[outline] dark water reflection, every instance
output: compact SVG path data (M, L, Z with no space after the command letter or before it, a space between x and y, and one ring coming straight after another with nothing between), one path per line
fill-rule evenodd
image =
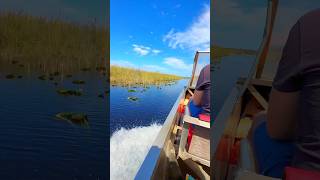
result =
M11 80L5 79L5 74L0 74L0 117L1 121L0 132L0 160L1 164L0 173L0 179L100 179L106 179L107 159L108 158L106 140L107 142L106 100L98 97L98 93L103 93L105 89L105 78L96 73L90 73L89 72L76 75L70 79L66 79L57 86L74 89L79 88L83 89L84 95L79 97L71 96L65 97L56 93L56 88L52 81L42 81L37 79L37 75L25 77ZM89 121L89 127L86 128L63 121L59 121L54 118L55 114L63 111L80 112L87 113ZM72 79L82 79L87 82L83 85L75 85L71 83Z
M111 133L122 127L125 128L131 128L139 126L147 126L153 123L163 123L169 113L179 94L187 84L188 80L184 79L184 80L177 81L177 83L171 86L162 86L161 89L157 88L156 86L152 86L144 92L140 92L144 89L142 88L136 88L137 92L128 92L128 88L118 87L111 87L110 98L111 109L110 112L110 129ZM130 95L131 96L140 98L136 101L131 101L127 99Z

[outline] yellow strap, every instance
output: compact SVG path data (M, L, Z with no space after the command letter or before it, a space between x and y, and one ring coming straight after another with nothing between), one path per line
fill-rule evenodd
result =
M188 104L189 100L190 99L185 99L183 105L187 106L186 105Z
M246 138L248 133L250 129L252 124L252 120L250 118L246 117L247 118L242 118L239 123L237 130L236 137L239 138Z

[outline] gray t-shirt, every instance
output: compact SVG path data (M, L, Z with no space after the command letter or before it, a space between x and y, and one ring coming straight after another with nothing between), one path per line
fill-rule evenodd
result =
M211 90L210 83L210 64L208 65L206 65L201 71L198 78L197 84L195 89L199 91L204 91L204 93L201 102L201 107L203 112L201 113L210 114L210 88Z
M299 118L297 123L296 138L295 140L296 148L293 161L293 166L313 170L320 170L320 9L309 13L300 18L298 22L292 28L289 35L281 58L276 76L273 83L273 87L278 90L284 92L293 92L300 91Z

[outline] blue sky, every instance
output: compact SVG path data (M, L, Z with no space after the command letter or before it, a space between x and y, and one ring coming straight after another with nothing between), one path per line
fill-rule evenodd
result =
M170 0L137 0L133 1L125 0L110 0L110 30L111 64L131 67L146 70L180 75L185 76L190 76L193 62L194 54L196 50L208 50L210 42L210 17L209 8L210 0L196 1Z

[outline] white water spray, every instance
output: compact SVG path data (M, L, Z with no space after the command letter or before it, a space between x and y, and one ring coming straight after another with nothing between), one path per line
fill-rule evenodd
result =
M121 128L121 129L113 133L110 140L110 180L128 180L133 179L142 163L152 144L160 130L162 126L158 124L154 124L144 127L137 127L130 129Z

